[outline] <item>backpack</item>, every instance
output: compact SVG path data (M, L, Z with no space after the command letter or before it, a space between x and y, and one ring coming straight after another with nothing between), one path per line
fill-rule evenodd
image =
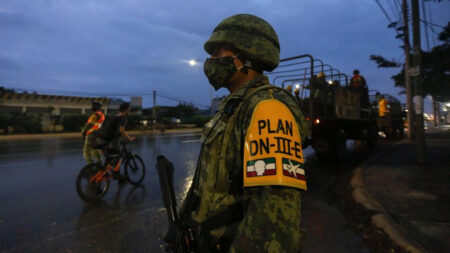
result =
M108 142L113 140L116 136L117 135L115 127L115 120L110 117L106 117L105 120L99 130L93 133L94 134L96 139L98 139L100 140L96 142Z

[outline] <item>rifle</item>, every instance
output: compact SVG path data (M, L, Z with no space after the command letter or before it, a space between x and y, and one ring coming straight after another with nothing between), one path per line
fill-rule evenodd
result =
M164 240L166 241L167 245L166 250L169 250L175 253L182 253L195 252L193 245L194 245L194 236L190 229L184 226L178 215L176 207L176 201L173 184L173 178L174 166L168 159L161 155L157 157L156 168L158 172L163 202L167 212L169 223L169 230L167 235Z

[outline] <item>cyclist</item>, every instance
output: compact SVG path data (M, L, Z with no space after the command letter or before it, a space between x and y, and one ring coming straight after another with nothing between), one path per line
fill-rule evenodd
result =
M128 121L128 116L130 112L130 104L127 102L120 104L119 110L119 114L112 120L111 125L112 128L114 132L114 138L111 142L110 144L110 148L117 151L120 149L120 142L123 138L131 142L135 140L135 136L129 136L125 129Z
M109 150L108 154L120 154L120 142L124 139L130 142L134 141L135 137L129 135L126 131L126 127L128 119L128 116L130 112L130 104L126 102L120 105L119 110L119 114L115 116L115 118L111 120L105 130L110 133L107 134L112 136L108 146ZM114 179L124 179L127 177L120 174L119 170L113 172Z
M125 103L120 104L119 109L119 114L111 121L111 125L110 127L114 134L114 136L112 140L109 144L110 153L115 154L120 154L120 142L124 139L130 142L134 141L136 139L134 136L130 136L127 132L125 128L128 122L128 116L130 113L130 103L125 102ZM113 171L113 175L114 179L126 179L126 175L121 175L119 170Z
M94 149L95 139L95 134L100 128L105 119L105 115L103 113L101 109L102 105L100 102L94 101L93 100L91 110L92 108L92 113L82 130L82 134L84 138L83 152L83 156L87 163L90 164L94 163L94 157L98 163L101 163L101 149Z

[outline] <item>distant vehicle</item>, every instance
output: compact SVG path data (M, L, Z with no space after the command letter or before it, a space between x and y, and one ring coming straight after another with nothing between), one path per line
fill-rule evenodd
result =
M272 79L272 83L284 87L290 85L299 89L298 102L309 123L311 132L303 146L312 145L320 161L344 161L347 154L346 141L350 139L366 141L369 147L374 147L377 140L378 132L376 118L376 112L369 103L367 87L357 88L349 87L347 75L315 58L310 55L301 55L280 60L280 66L269 74Z

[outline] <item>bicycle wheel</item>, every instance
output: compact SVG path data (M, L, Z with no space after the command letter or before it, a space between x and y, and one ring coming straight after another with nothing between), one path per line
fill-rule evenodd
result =
M94 182L90 182L88 181L102 169L94 165L87 165L82 168L77 178L76 183L77 192L81 199L87 202L91 202L92 203L101 200L106 193L108 189L110 184L110 180L103 180L98 183Z
M137 185L141 183L144 178L145 174L145 166L142 159L137 155L133 155L133 156L128 157L125 164L125 174L127 177L129 182L135 185Z

